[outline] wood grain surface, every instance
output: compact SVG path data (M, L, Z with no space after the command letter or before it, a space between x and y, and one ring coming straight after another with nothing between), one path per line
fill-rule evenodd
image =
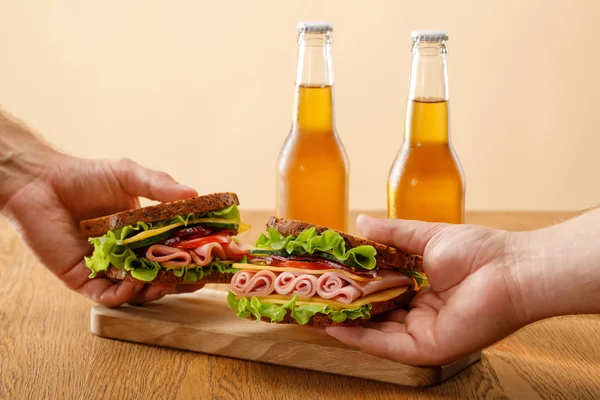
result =
M480 352L461 359L454 363L440 367L416 367L402 364L383 358L375 357L350 348L325 334L298 326L261 323L239 318L227 307L226 292L207 289L195 293L176 296L169 296L146 306L127 306L111 309L100 306L93 307L91 314L91 331L98 336L139 343L273 364L368 379L414 387L430 386L438 384L480 359Z
M500 342L484 350L482 360L438 386L420 389L297 369L99 338L90 332L90 301L66 289L31 256L5 221L0 219L0 375L0 399L282 399L413 399L470 398L493 399L519 398L534 399L600 399L600 316L559 317L539 322L523 329ZM532 229L554 223L570 215L566 213L467 213L467 222L487 225L503 229ZM255 226L249 237L258 235L269 214L244 212L242 217Z

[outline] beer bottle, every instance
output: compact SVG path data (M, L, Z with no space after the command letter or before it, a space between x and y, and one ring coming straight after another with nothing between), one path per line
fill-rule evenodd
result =
M349 178L349 162L343 145L337 133L335 125L332 62L331 55L332 25L325 23L300 23L298 41L299 48L293 119L290 131L279 155L277 163L276 206L278 216L286 218L297 219L343 231L347 231Z
M448 34L441 31L413 31L411 35L413 55L408 96L403 144L393 163L389 172L387 185L388 203L388 218L413 219L434 222L464 223L465 179L460 162L451 143L447 68L446 61Z

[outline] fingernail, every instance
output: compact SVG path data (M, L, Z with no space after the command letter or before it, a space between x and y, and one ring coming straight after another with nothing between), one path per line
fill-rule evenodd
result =
M184 189L195 192L197 191L193 188L189 186L179 183L177 184Z
M366 214L362 213L360 214L359 214L357 218L357 222L361 220L363 221L366 220L371 220L375 219L371 217Z

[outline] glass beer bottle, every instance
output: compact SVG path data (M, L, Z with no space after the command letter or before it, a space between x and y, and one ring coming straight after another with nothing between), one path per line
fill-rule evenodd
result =
M451 143L447 68L446 61L448 34L440 31L413 31L411 35L413 42L412 50L413 54L403 144L390 169L387 183L388 205L388 218L410 219L434 222L464 223L465 179L460 162Z
M330 50L332 26L325 23L300 23L298 27L299 35L298 41L299 49L293 119L290 131L279 155L277 166L276 202L277 216L285 218L297 219L343 231L347 231L348 215L349 165L347 155L335 128L333 81L331 54Z

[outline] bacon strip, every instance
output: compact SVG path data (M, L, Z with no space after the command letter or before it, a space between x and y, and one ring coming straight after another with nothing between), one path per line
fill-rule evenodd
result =
M237 295L246 297L257 296L265 296L271 294L274 290L276 276L272 271L262 270L257 272L245 271L242 270L237 272L233 277L231 283L233 292Z
M317 277L313 275L290 272L282 272L276 277L274 289L278 294L285 295L289 294L294 295L298 294L299 297L308 298L314 296L317 291Z
M163 266L169 268L180 268L191 263L192 258L190 254L186 251L162 245L151 245L146 252L146 258L150 260L159 263Z

